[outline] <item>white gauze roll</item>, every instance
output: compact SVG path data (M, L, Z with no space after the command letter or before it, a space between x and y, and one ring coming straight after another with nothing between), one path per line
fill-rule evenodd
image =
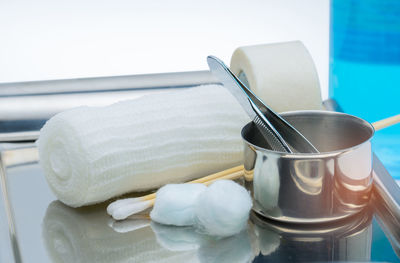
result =
M292 42L247 46L236 49L232 56L230 68L241 80L246 79L244 82L251 89L276 112L296 110L313 110L322 109L322 103L320 87L318 75L311 56L303 44L299 41Z
M238 165L242 162L242 140L240 136L241 129L250 119L229 92L224 87L217 85L208 85L175 92L150 95L134 100L121 102L105 107L81 107L60 113L49 120L42 129L38 142L40 162L50 187L59 199L66 204L73 207L97 203L128 192L156 188L168 183L186 181Z

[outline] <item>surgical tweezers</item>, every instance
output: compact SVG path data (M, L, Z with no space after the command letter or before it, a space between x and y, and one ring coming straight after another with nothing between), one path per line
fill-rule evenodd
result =
M207 60L210 70L234 96L246 112L256 125L272 149L276 151L292 153L294 152L307 153L318 153L318 151L304 136L291 125L271 109L249 89L241 82L221 60L213 56L208 56Z

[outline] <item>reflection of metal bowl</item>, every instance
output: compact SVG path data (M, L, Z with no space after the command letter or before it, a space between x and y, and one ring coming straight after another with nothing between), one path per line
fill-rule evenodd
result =
M253 212L251 218L255 232L257 236L259 252L254 262L280 262L321 261L345 261L349 260L360 261L369 261L371 253L372 227L371 223L372 219L372 214L369 210L365 210L358 215L341 220L337 222L327 224L309 225L280 223L267 220Z
M358 212L366 206L370 197L372 178L372 157L370 140L374 133L372 125L365 121L354 116L340 113L321 111L298 111L281 114L282 116L308 138L322 153L316 154L291 154L269 150L258 130L253 123L247 124L242 131L242 136L245 142L244 160L246 185L253 195L254 203L253 207L254 211L265 217L284 222L311 223L319 223L341 219Z

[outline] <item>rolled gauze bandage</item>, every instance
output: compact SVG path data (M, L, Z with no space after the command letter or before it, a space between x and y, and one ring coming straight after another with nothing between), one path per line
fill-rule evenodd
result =
M236 50L233 55L231 61L230 69L264 101L276 112L280 112L294 110L303 110L322 109L322 101L318 76L312 58L303 44L299 41L241 47Z
M74 207L97 203L128 192L146 190L159 187L167 183L182 182L239 165L242 161L242 141L240 135L241 128L250 120L242 108L224 87L217 85L208 85L175 92L150 95L134 100L121 102L105 107L81 107L60 113L50 119L42 129L38 143L40 162L49 185L60 201L68 205Z

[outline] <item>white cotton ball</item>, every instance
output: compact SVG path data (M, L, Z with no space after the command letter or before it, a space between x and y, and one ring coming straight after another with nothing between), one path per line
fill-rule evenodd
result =
M150 214L151 219L158 223L170 225L183 226L193 225L195 222L194 205L199 195L208 188L202 184L169 184L164 186L157 191L154 207Z
M205 191L200 194L195 205L195 211L197 220L198 228L206 233L210 235L223 236L230 236L238 233L246 227L249 216L249 212L252 206L252 201L250 196L246 189L230 180L218 180L207 188Z

